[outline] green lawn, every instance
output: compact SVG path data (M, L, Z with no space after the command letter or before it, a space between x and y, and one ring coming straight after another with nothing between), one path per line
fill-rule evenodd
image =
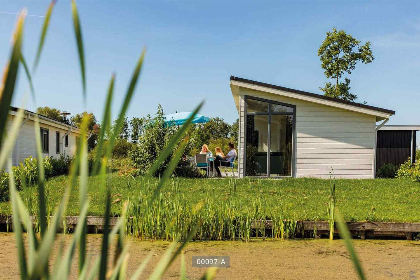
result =
M275 218L301 220L328 220L327 211L330 181L317 179L284 179L280 180L256 179L242 179L236 180L236 193L232 179L174 179L164 187L160 200L163 208L176 207L182 211L192 208L200 202L204 202L204 209L210 217L217 216L219 212L234 211L236 216L250 216L256 218ZM383 221L420 222L420 184L409 180L387 179L376 179L374 180L335 180L336 185L337 205L347 221ZM133 201L146 200L156 184L156 180L146 182L141 178L132 178L120 177L116 174L111 174L108 179L112 187L112 215L119 215L123 201L129 199ZM105 190L99 188L99 177L90 177L89 181L90 215L102 215L104 211ZM68 181L66 175L51 179L47 182L46 187L48 206L50 213L54 212L54 208L61 198ZM37 204L37 194L36 187L28 187L20 192L25 202L34 214ZM78 188L73 188L68 209L66 215L78 215ZM0 214L11 214L9 203L0 203Z

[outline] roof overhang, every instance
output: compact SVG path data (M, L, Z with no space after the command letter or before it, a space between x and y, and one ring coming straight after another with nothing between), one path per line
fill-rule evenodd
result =
M306 101L328 106L375 116L377 121L387 119L396 113L394 111L380 108L364 104L346 101L321 95L288 88L240 78L231 76L230 83L232 94L238 110L239 108L239 96L240 88L244 88L264 92L295 99Z
M397 131L395 130L402 131L420 131L420 125L384 125L378 130L390 130Z
M38 117L39 123L42 124L48 125L61 129L65 130L69 130L74 133L79 134L81 133L79 128L69 125L65 124L47 117L39 114L37 114L28 110L24 110L24 118L28 118L30 120L35 121L37 115ZM17 116L19 108L11 107L11 110L9 110L9 114L13 116Z

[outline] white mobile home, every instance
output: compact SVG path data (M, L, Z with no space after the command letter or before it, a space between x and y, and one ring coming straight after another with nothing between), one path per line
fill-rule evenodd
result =
M35 116L37 115L39 120L41 139L42 152L44 157L49 156L55 158L60 157L60 155L64 155L73 156L76 149L76 140L80 133L78 128L35 113L27 110L24 110L24 118L20 128L18 137L12 153L12 161L13 165L17 165L30 156L37 158L36 150L35 127ZM14 118L16 118L18 109L17 108L11 107L8 120L6 126L6 131L8 131L12 123Z
M329 178L331 173L335 178L375 178L376 165L376 142L378 129L396 112L359 103L345 101L316 94L235 77L230 77L230 86L239 115L238 177L251 176L278 177L284 176Z

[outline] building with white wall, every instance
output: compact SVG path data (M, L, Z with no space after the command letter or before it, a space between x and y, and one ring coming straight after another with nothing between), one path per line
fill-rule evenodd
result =
M395 112L390 110L324 96L316 94L231 76L230 81L231 90L239 115L238 172L240 177L251 176L274 177L307 177L328 178L332 176L336 178L374 178L376 170L376 154L377 132Z
M30 156L37 158L35 133L40 133L41 137L41 143L43 156L49 156L57 159L61 155L72 157L75 154L77 137L81 134L78 128L35 113L27 110L24 111L24 116L12 154L12 164L17 165ZM7 132L11 126L13 121L17 116L19 108L11 107L6 127ZM35 131L35 116L38 116L40 128L40 131Z

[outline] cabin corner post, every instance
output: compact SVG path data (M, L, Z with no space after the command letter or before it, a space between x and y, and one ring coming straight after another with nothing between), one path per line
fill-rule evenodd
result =
M377 160L377 143L378 135L377 137L378 130L386 124L389 120L389 118L386 118L384 121L375 128L374 138L374 142L373 159L373 178L376 178Z
M245 174L245 166L246 162L245 158L246 154L246 118L245 97L241 95L239 95L239 130L238 149L239 153L238 156L238 177L240 178L244 178Z
M411 132L411 156L410 154L411 161L411 165L414 165L416 161L416 132L417 131L413 130Z

